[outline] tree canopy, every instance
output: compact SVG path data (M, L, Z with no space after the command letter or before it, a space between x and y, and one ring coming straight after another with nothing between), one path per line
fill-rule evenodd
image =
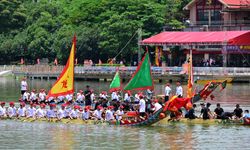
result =
M0 0L0 60L1 64L17 63L23 57L28 63L35 63L36 58L47 58L51 61L58 57L59 62L64 64L67 59L71 45L71 39L75 33L77 36L77 50L76 57L81 64L84 59L92 59L95 63L100 59L104 62L109 58L113 58L127 43L131 37L131 41L121 54L117 56L117 59L124 60L129 63L132 57L137 51L137 36L132 37L140 27L143 31L143 39L162 31L162 27L167 24L177 28L183 27L182 20L185 14L182 11L183 6L189 2L190 0L111 0L62 0L58 1L46 0L33 1L35 0Z

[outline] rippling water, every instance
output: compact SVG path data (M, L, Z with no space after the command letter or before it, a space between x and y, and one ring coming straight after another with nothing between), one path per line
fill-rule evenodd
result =
M237 126L204 126L200 125L190 126L181 124L156 127L144 127L146 128L106 126L88 125L89 126L53 123L29 123L13 121L1 121L0 128L0 149L220 149L249 149L249 127Z
M111 126L89 125L80 125L53 123L41 123L36 122L30 123L11 120L0 120L0 149L85 149L219 149L249 149L250 127L245 126L213 125L208 126L204 125L190 125L180 124L170 125L139 128L135 127L121 127ZM239 103L245 109L250 109L250 91L249 93L250 85L248 84L229 84L225 90L221 92L218 89L214 94L216 98L214 101L208 100L213 104L220 102L226 111L233 111L235 103ZM4 100L8 101L13 100L17 100L19 96L20 81L10 77L6 78L0 78L0 100ZM78 81L76 84L76 89L84 89L87 84L88 84L98 92L108 88L109 84L108 82L94 82ZM39 89L43 87L49 89L55 80L48 82L46 80L33 80L28 81L30 88L34 88ZM164 84L156 84L156 94L161 94L164 88ZM212 109L215 107L212 104Z

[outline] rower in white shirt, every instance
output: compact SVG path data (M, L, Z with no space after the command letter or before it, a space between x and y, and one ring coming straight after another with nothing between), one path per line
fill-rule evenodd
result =
M83 120L87 120L90 119L90 110L88 106L87 105L84 109L84 110L82 114L82 118Z
M52 103L54 104L50 104L50 108L48 111L47 109L46 116L48 120L48 121L52 121L54 117L55 118L56 117L56 113L54 109L56 108L56 104Z
M25 103L20 103L20 106L17 111L17 115L18 119L20 117L25 117L26 116L26 112Z
M158 100L157 99L153 100L153 103L152 103L154 106L154 112L152 113L154 113L161 109L162 107L162 105L158 103Z
M27 110L26 113L26 117L29 118L35 118L36 111L35 104L31 103L30 102L30 106Z
M123 108L125 108L121 105L117 111L115 112L116 116L116 120L122 120L122 115L124 115L124 113Z
M30 95L30 101L34 103L35 103L39 102L37 100L37 96L36 91L37 90L33 89Z
M41 89L39 95L38 94L39 99L39 103L45 103L46 99L46 94L44 89Z
M5 102L1 102L0 105L0 118L7 116L6 115L6 113Z
M67 114L65 107L66 107L66 104L62 104L61 106L61 110L60 108L57 114L58 121L59 120L60 120L67 117L65 116L68 116L68 112Z
M22 98L23 101L26 102L30 102L30 94L28 90L24 92Z
M78 118L79 110L78 111L79 107L78 105L75 105L73 109L69 112L69 115L70 119L77 119Z
M97 108L94 112L93 115L94 119L98 120L102 120L102 107L101 106L97 106Z
M46 115L46 108L45 110L46 105L43 103L41 104L40 105L40 109L39 107L36 111L36 117L39 118L44 118Z
M9 106L7 110L7 115L9 118L16 117L16 109L14 105L15 105L14 102L11 102L10 101Z
M84 102L85 98L85 97L82 90L79 90L78 94L77 92L76 101L77 103L82 104Z
M176 90L176 95L180 98L184 97L183 96L183 88L182 88L180 83L178 80L176 84L177 85Z
M105 114L105 120L108 121L114 120L114 116L112 111L111 110L115 107L111 106L108 106Z
M73 98L73 94L67 94L66 96L66 100L71 103L72 103Z

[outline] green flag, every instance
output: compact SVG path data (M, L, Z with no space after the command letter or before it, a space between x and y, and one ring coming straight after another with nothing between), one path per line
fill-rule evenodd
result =
M150 65L149 54L147 51L141 62L138 66L135 72L129 82L125 87L124 90L139 90L154 89L153 81L152 79Z
M120 79L119 72L117 71L110 85L110 90L109 91L111 92L116 91L121 89Z

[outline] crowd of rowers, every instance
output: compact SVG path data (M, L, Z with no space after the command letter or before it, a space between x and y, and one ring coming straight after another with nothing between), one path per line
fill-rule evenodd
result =
M28 90L22 93L21 99L19 100L20 104L17 104L13 102L9 102L9 106L5 106L5 102L0 102L0 118L11 118L15 117L20 118L32 118L37 119L42 118L46 118L49 120L55 119L60 120L64 118L72 119L95 120L104 120L108 121L115 120L122 120L122 116L127 112L133 111L137 113L135 114L140 114L138 119L146 119L148 114L145 94L141 93L137 93L133 99L130 92L125 93L123 101L120 95L119 97L119 92L114 92L109 96L107 92L103 91L99 95L95 95L93 91L88 85L86 91L79 90L79 91L76 95L70 94L65 96L51 97L47 97L45 89L41 89L39 93L36 93L36 90L32 90L29 94ZM151 101L152 108L150 109L150 113L153 113L162 108L162 105L157 102L159 101L155 99ZM19 105L18 109L15 105Z
M133 97L130 92L126 92L123 99L121 97L118 92L114 92L109 96L107 92L103 91L99 95L95 95L92 89L88 85L85 92L81 90L74 96L73 94L69 94L65 96L51 97L47 97L45 89L41 89L39 93L36 92L36 90L32 90L30 94L28 91L23 92L20 100L20 105L17 109L15 102L10 102L8 107L5 106L5 102L0 102L0 118L11 118L15 117L20 118L32 118L36 119L41 118L47 118L48 120L55 119L60 120L64 118L74 119L93 120L104 120L108 121L115 120L122 120L124 115L128 112L138 112L139 120L146 119L149 115L154 113L163 107L164 103L166 99L157 99L153 98L151 91L147 90L146 93L137 93ZM206 119L235 119L250 118L249 110L245 110L243 115L243 111L238 104L233 112L224 112L223 108L220 107L220 104L217 104L217 108L213 111L210 110L211 103L205 104L201 102L201 111L199 116L195 116L196 108L196 104L193 104L193 108L188 111L186 111L182 117L193 119L199 118ZM173 112L170 116L173 120L176 117Z

